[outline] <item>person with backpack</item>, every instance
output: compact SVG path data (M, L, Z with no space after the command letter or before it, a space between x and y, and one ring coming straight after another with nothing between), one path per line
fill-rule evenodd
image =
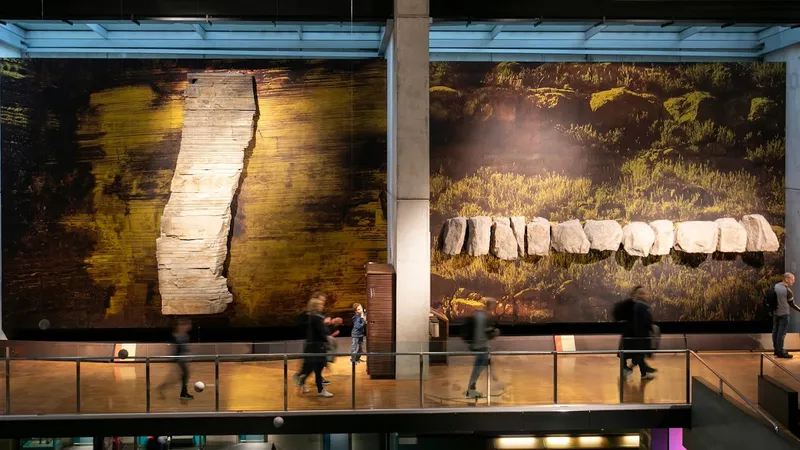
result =
M795 283L795 276L788 272L784 274L782 281L774 285L767 293L765 297L765 305L772 314L773 320L772 338L775 357L788 359L793 356L784 349L784 342L790 320L790 307L800 312L800 307L795 304L792 292L790 288Z
M645 301L649 298L649 294L643 286L636 286L632 291L629 298L616 304L613 311L614 321L624 322L624 330L622 334L620 348L624 350L653 350L657 331L660 335L660 330L654 329L652 313L650 308ZM633 366L639 366L642 381L654 379L657 370L646 363L645 358L649 355L642 352L621 355L627 364L627 359L631 359ZM627 378L634 370L626 365L623 369L623 376Z
M482 371L490 364L489 351L489 340L493 339L499 335L499 331L491 320L488 312L493 311L497 304L497 300L493 298L486 298L483 303L483 308L475 311L473 316L469 317L464 325L462 336L467 343L470 351L480 353L476 355L467 390L465 394L467 398L480 398L484 395L476 389L476 384L478 379ZM495 387L502 392L504 385L497 379L496 374L492 372L491 377Z

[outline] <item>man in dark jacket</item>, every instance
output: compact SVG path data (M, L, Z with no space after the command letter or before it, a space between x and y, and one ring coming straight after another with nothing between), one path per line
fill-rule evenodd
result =
M630 298L616 304L613 312L614 320L624 323L621 346L622 350L652 350L652 339L653 321L651 309L645 302L649 297L649 293L643 286L636 286L633 290ZM639 366L642 380L649 380L655 378L656 369L649 366L645 361L646 353L642 352L623 354L624 360L631 359L633 366ZM626 366L623 370L625 378L631 374L632 369Z
M350 352L351 350L351 361L358 363L361 363L361 353L363 353L363 345L366 327L366 314L361 304L356 302L353 306L354 310L353 322L353 326L351 334L352 342Z
M329 339L329 336L325 318L322 313L324 306L324 299L315 295L310 300L308 304L308 324L304 349L304 353L309 354L304 359L303 367L300 373L294 375L294 381L299 388L303 387L306 379L313 370L318 394L320 397L332 397L333 395L325 389L323 382L322 371L327 364L326 351Z

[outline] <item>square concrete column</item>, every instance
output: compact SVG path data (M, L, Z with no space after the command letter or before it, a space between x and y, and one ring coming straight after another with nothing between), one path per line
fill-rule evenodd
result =
M785 224L786 228L785 243L785 262L786 270L797 274L800 269L800 44L784 49L786 65L786 121L785 196Z
M429 164L429 17L427 0L396 0L393 36L387 49L388 169L387 183L388 217L388 262L394 265L396 273L396 335L398 352L428 351L428 320L430 305ZM397 358L396 375L398 379L419 378L419 357L407 356ZM428 367L425 357L422 367Z

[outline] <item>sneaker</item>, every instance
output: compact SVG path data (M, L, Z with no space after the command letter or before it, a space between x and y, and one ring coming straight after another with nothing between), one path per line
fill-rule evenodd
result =
M645 381L648 380L652 380L656 378L655 374L652 372L647 372L646 374L642 375L641 380Z
M332 383L329 380L325 379L322 380L322 385L325 386L329 385Z
M320 392L318 392L318 396L328 398L333 397L333 394L327 391L328 390L324 390Z
M299 374L294 374L293 376L293 380L296 387L300 387L304 384L303 383Z
M191 400L195 398L190 394L187 392L183 393L181 393L180 398L182 400Z
M483 394L474 389L470 389L465 392L465 396L470 399L478 399L483 397Z
M790 359L794 356L787 352L785 352L777 356L777 358L786 359Z
M632 375L633 371L632 369L626 366L622 370L622 374L624 379L627 379Z

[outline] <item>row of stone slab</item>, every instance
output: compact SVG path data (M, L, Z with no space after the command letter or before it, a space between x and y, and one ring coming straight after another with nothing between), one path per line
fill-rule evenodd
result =
M739 221L733 218L724 218L713 221L688 221L675 224L668 220L657 220L649 223L641 222L632 222L624 226L613 220L587 220L583 226L577 219L553 224L545 218L536 218L527 223L524 217L457 217L446 220L443 232L442 252L449 255L459 254L463 251L472 256L492 255L503 260L514 260L527 255L546 256L552 250L561 253L586 254L591 250L602 251L618 251L621 245L627 253L633 256L666 255L673 249L687 253L714 253L771 252L779 250L779 241L771 226L761 214L746 215Z

